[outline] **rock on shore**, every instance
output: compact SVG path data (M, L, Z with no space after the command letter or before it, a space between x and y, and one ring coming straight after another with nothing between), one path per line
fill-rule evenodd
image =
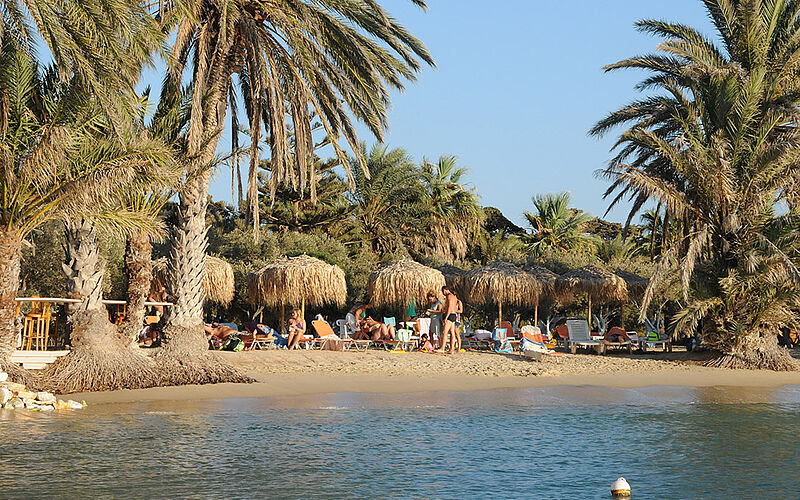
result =
M70 410L75 409L81 409L86 406L86 402L78 402L70 400L59 400L52 393L46 392L35 392L26 390L24 385L7 381L8 376L5 372L0 372L0 408L12 410L21 409L26 409L36 411Z

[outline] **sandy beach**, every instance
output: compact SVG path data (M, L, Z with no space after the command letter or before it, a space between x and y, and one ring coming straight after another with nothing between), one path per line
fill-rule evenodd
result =
M662 354L566 355L557 363L552 360L537 362L515 355L500 355L483 352L469 352L453 355L419 353L393 353L382 351L350 352L274 350L219 354L255 379L254 384L227 384L154 388L150 389L74 394L72 398L95 404L155 400L187 400L305 395L341 392L382 393L406 393L426 391L462 391L553 386L581 386L590 385L622 388L656 386L708 387L715 386L759 387L777 387L788 384L800 384L800 372L781 372L719 369L699 366L696 356L681 352Z

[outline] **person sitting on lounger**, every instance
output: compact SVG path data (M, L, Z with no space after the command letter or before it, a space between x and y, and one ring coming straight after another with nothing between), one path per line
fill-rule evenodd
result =
M631 342L630 338L625 330L619 327L612 327L604 336L604 341L605 345L610 345L613 343L618 343Z
M290 350L295 348L305 335L307 327L305 320L301 317L299 309L293 309L288 324L288 347Z

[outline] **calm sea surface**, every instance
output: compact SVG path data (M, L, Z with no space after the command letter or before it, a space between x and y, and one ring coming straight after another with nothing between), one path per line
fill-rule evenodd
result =
M800 498L800 385L777 389L711 388L676 388L612 389L592 387L562 387L490 391L376 395L347 393L296 398L242 399L100 405L66 415L0 411L0 498L367 498L610 498L609 483L623 475L633 485L633 499L654 498Z

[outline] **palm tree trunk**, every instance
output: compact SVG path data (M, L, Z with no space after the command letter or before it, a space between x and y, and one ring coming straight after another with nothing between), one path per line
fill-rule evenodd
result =
M135 345L139 333L144 323L146 308L145 303L150 291L152 279L152 248L149 237L143 233L139 232L126 239L125 261L127 288L126 292L128 305L126 318L122 326L122 333L124 342Z
M788 351L780 347L778 343L778 331L762 327L734 338L730 333L720 330L714 321L707 321L705 326L709 326L709 331L703 331L703 340L705 345L719 352L719 355L705 363L708 366L735 369L764 369L778 371L795 371L800 369L800 362L792 357Z
M72 328L71 337L72 350L68 355L60 358L46 369L45 373L50 376L53 389L64 394L70 392L142 388L160 385L162 379L156 371L152 360L140 352L130 349L119 335L116 326L109 321L108 314L102 302L102 285L105 263L99 254L96 230L91 222L84 218L66 222L66 261L62 266L68 280L68 295L82 302L69 305L67 322Z
M8 372L10 380L28 385L35 383L36 377L16 364L11 362L11 357L16 349L17 338L20 326L17 319L16 306L16 298L19 287L20 271L20 253L22 240L16 228L0 228L0 371Z

